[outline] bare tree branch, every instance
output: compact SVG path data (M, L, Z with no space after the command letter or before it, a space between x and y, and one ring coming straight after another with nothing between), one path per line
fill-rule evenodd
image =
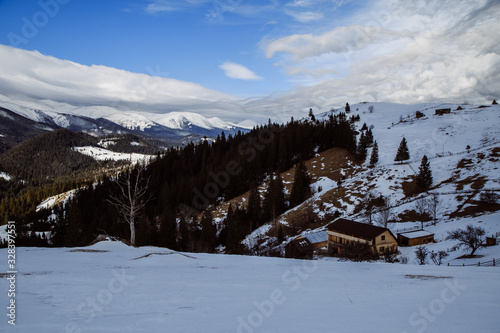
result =
M149 176L145 181L143 178L144 177L143 173L145 168L145 164L139 164L136 170L134 182L131 176L134 174L133 170L127 170L125 175L123 175L116 180L117 188L118 186L120 195L110 195L110 197L107 201L117 209L123 220L129 224L131 233L130 240L130 245L135 246L135 219L140 216L140 212L147 204L153 198L152 194L147 195L150 184L150 180Z

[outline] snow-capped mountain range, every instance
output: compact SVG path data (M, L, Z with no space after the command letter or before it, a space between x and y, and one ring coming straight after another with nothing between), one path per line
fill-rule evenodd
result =
M7 111L11 111L36 123L37 127L46 130L61 128L82 132L97 136L111 134L133 133L164 140L171 140L194 139L205 136L215 138L223 131L227 134L233 134L239 131L245 132L252 128L256 123L249 121L245 121L239 124L224 121L216 117L208 118L194 112L173 112L161 114L137 111L124 111L106 106L77 106L49 101L44 101L42 108L40 104L32 105L28 102L21 102L2 99L0 103L0 107L5 109L0 116L8 117Z

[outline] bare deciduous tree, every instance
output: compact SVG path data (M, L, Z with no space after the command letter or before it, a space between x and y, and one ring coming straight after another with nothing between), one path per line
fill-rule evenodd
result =
M384 200L385 204L381 207L377 213L376 220L377 222L381 227L388 228L390 224L389 221L392 216L392 210L390 197L385 197Z
M428 210L429 208L428 200L424 198L419 198L421 199L416 200L415 208L417 213L420 215L421 229L423 229L423 225L425 217L430 215Z
M433 220L433 225L436 225L437 221L437 218L443 206L443 205L439 198L437 194L432 194L431 198L428 201L428 210Z
M111 195L108 201L111 204L116 207L123 220L129 224L130 228L130 245L135 247L135 240L136 236L135 229L136 218L138 218L141 211L152 198L152 196L147 193L150 183L150 178L144 178L144 164L139 164L135 170L127 170L125 174L118 176L116 183L119 190L117 195Z
M470 249L471 251L470 255L472 256L476 250L483 246L485 231L482 227L475 227L470 224L466 226L466 229L458 229L453 231L449 233L446 239L457 240L459 241L459 246L464 246Z

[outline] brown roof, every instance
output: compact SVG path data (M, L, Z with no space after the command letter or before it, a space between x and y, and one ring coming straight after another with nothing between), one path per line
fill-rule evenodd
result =
M350 220L339 218L333 222L328 226L328 230L329 230L369 241L373 240L375 238L389 229L381 227L363 223L357 222Z
M295 239L291 241L291 245L292 243L299 251L304 252L308 251L312 251L314 248L311 242L306 238L302 238L298 239Z

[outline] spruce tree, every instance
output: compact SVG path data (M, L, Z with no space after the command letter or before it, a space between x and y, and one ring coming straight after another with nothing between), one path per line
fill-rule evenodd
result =
M363 132L361 135L355 151L356 159L361 162L364 162L366 159L367 155L367 151L366 138Z
M280 175L278 173L276 176L272 175L266 192L263 205L264 207L264 215L266 219L273 219L282 214L286 209L286 202L284 190L284 186Z
M346 113L349 113L350 112L350 108L349 103L346 103L345 110Z
M257 187L253 187L251 191L250 192L248 200L247 213L248 217L250 220L252 230L255 229L261 225L261 200L259 192Z
M316 121L315 116L314 116L312 108L310 108L309 113L309 117L313 122Z
M367 147L373 144L374 140L373 134L371 129L368 129L365 136L366 142L367 143Z
M370 158L370 165L375 165L379 160L378 149L378 145L376 141L375 141L373 145L373 146Z
M422 159L421 164L419 168L419 172L417 176L417 185L421 188L425 190L429 189L432 184L433 180L432 173L430 166L430 164L426 155L424 155Z
M498 104L496 100L493 100L492 105L497 105Z
M395 158L394 161L399 162L405 161L410 159L410 155L405 137L403 137L402 141L401 141Z
M201 228L200 243L201 251L210 253L214 252L217 240L217 236L216 235L217 231L216 227L213 222L212 212L210 210L206 210L203 214L201 221Z
M295 169L295 173L294 178L292 189L290 197L290 206L294 207L300 204L310 197L311 193L310 186L311 180L306 166L302 160L297 165Z

